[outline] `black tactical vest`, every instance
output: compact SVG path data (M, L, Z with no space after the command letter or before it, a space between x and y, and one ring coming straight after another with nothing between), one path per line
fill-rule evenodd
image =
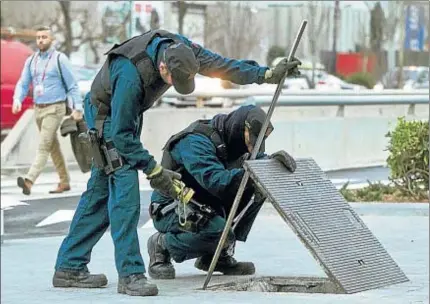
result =
M210 120L197 120L191 124L186 128L180 132L171 136L163 148L163 154L161 164L164 168L176 171L180 168L176 163L171 156L170 152L173 148L176 143L187 135L192 134L200 134L204 135L209 138L216 148L217 157L224 163L227 159L227 153L226 146L224 142L219 134L210 124Z
M172 158L170 152L179 140L190 134L202 134L209 138L216 148L216 153L219 160L227 167L227 157L228 159L227 149L225 144L217 130L210 125L210 120L199 120L194 122L182 131L170 137L169 139L163 148L163 154L161 164L163 168L169 169L180 173L182 176L181 180L189 187L195 190L194 199L201 203L207 204L213 208L219 215L228 214L230 206L235 198L236 193L241 181L241 175L239 179L234 179L226 190L225 195L225 199L221 200L213 195L206 189L201 186L197 181L183 166L179 166ZM242 197L243 201L249 201L253 194L253 189L248 187L247 187Z
M153 30L132 38L120 44L115 44L109 51L105 53L108 56L103 66L96 76L91 87L91 103L95 105L99 110L99 114L96 118L96 127L101 132L100 121L103 121L109 113L111 106L111 87L109 73L109 69L110 61L117 55L121 55L131 60L138 70L143 86L145 92L145 96L142 102L144 106L144 111L150 108L154 103L158 99L167 91L170 86L163 81L156 67L149 56L146 52L147 47L155 37L164 37L172 39L176 43L182 42L175 35L167 31L161 30Z

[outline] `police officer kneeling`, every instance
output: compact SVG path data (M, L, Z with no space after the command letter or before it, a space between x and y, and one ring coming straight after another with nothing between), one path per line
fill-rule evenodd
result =
M185 184L195 190L193 198L197 205L191 202L184 207L181 203L154 191L151 199L150 212L155 227L158 231L148 239L148 252L150 257L149 274L153 279L175 279L175 270L170 259L178 263L196 258L195 267L204 271L208 270L213 256L225 225L226 218L229 213L244 173L243 163L249 156L256 141L266 116L265 112L259 108L251 105L241 107L229 114L218 114L213 119L196 121L187 128L170 138L164 148L162 166L180 173ZM245 242L255 219L265 199L249 179L237 212L239 214L255 194L253 203L235 229L230 233L215 270L226 275L249 275L255 272L254 264L250 262L237 262L233 257L236 240ZM264 140L256 159L272 157L278 159L293 173L296 167L294 159L284 151L277 152L269 156L264 153ZM269 124L265 138L272 132L273 126Z

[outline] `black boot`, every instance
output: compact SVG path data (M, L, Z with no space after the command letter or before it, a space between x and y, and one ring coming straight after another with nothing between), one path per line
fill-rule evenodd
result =
M164 241L164 234L157 232L149 238L147 244L148 252L150 259L149 267L148 272L149 276L154 279L175 279L175 270L172 263L171 264L171 259L167 249L165 248Z
M89 288L98 288L106 286L108 282L107 277L103 274L91 274L85 270L80 271L62 270L58 270L60 271L55 271L52 282L54 287L66 287Z
M227 248L222 250L216 266L215 267L214 271L220 272L226 275L251 275L255 273L255 265L251 262L237 262L235 258L233 257L235 249L235 241L231 241L227 244ZM196 268L204 271L208 271L214 255L206 255L197 259L195 263Z
M158 293L158 289L155 284L149 283L147 279L143 273L139 274L133 274L129 276L125 277L120 277L118 283L118 290L117 288L118 293L125 294L133 296L156 296Z
M214 271L220 272L225 275L251 275L255 273L255 265L251 262L237 262L236 259L231 256L220 256L217 264L215 267ZM198 269L204 271L208 271L212 260L213 256L203 256L197 259L194 266Z

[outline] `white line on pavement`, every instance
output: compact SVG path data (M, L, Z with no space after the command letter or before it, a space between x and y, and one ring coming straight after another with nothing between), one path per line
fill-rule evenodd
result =
M47 217L36 225L36 227L41 227L50 225L58 223L72 220L75 212L75 210L57 210L57 211Z

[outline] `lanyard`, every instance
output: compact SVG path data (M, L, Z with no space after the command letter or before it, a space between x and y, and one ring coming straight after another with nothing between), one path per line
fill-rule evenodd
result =
M43 71L42 78L40 83L43 83L43 81L45 77L47 67L52 56L54 52L52 51L50 55L49 56L48 60ZM38 57L40 57L40 55L39 53L39 56L37 56L36 56L34 68L34 76L37 81L36 69L37 65L37 61Z

